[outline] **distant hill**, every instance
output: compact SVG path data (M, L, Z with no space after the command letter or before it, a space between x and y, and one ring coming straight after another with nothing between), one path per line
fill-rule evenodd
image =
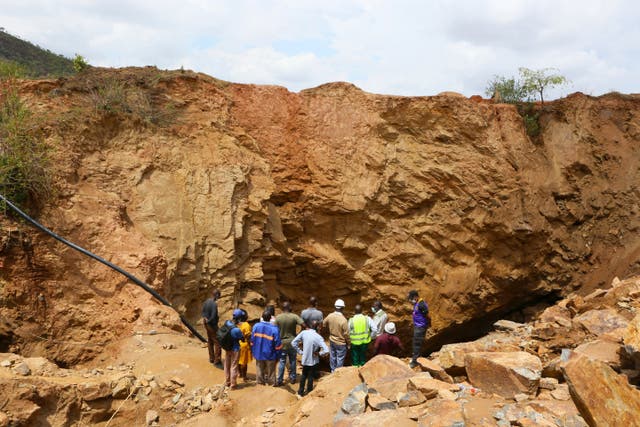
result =
M0 30L0 60L7 60L17 62L26 68L28 73L32 77L47 77L68 75L75 74L72 60L11 35L4 31Z

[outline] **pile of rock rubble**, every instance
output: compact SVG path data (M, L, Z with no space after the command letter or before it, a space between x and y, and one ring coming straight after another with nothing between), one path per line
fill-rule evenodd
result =
M414 425L434 427L467 426L550 426L559 427L602 426L640 426L640 392L637 388L640 375L640 278L621 281L615 279L610 289L597 291L585 297L572 295L547 308L532 322L526 324L503 320L495 323L495 331L475 341L445 345L439 351L419 360L420 366L412 371L404 360L388 356L377 356L360 368L343 368L340 380L329 378L293 409L296 425L334 425L338 426L393 425ZM326 403L328 398L336 400L333 420L321 421L319 413L331 410Z

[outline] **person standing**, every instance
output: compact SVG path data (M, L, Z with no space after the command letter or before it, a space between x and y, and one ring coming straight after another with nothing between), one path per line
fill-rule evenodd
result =
M289 377L289 383L293 385L296 381L296 362L297 352L291 343L297 334L297 326L301 326L305 323L300 316L291 312L291 306L290 302L286 301L282 304L282 313L276 317L276 324L279 329L282 342L282 350L280 354L276 385L280 386L283 384L285 365L288 365ZM287 358L289 363L287 364Z
M203 323L207 334L207 342L209 357L209 362L221 368L221 348L216 336L218 329L218 320L219 322L217 300L220 296L220 291L217 289L213 289L211 298L207 299L203 305L202 312Z
M353 366L363 366L366 361L366 356L367 348L374 330L372 319L362 313L362 308L360 304L357 304L354 308L355 314L348 322L349 335L351 346Z
M276 323L275 309L275 305L271 304L270 304L266 306L265 310L269 312L271 315L269 322L271 323L275 325Z
M247 312L241 308L242 314L240 318L240 322L238 326L243 334L245 340L240 342L240 348L238 364L239 371L239 375L245 383L247 380L247 372L248 364L253 360L251 352L251 344L250 346L252 328L248 321L248 317Z
M384 327L388 320L388 316L383 309L382 303L379 301L375 301L372 307L373 317L372 319L374 327L372 335L372 339L374 339L378 336L382 334L384 330Z
M413 311L412 315L414 327L412 345L412 358L409 366L412 368L418 366L417 359L420 355L426 332L430 324L429 309L427 303L419 297L417 290L411 290L408 295L408 299L413 306Z
M262 315L261 321L257 323L253 326L251 337L251 343L253 355L256 360L256 383L261 384L276 385L275 366L275 362L278 358L282 345L278 328L275 324L269 323L272 315L270 311L265 310Z
M374 343L374 355L382 354L393 355L399 350L404 350L401 342L396 335L396 328L394 322L387 322L384 327L384 333L383 333L377 337Z
M292 347L296 349L297 353L302 355L301 361L302 367L302 371L298 393L299 396L303 396L313 390L313 382L319 363L319 356L326 355L329 351L326 345L323 338L317 333L320 323L314 319L308 329L304 330L293 339L292 343ZM299 348L302 344L302 349Z
M322 324L324 316L322 312L317 307L317 299L315 296L311 296L309 299L310 306L301 312L301 317L308 327L310 327L313 320L318 321L318 325Z
M266 306L265 310L269 311L271 315L270 320L269 320L271 324L276 325L275 306L276 305L270 304ZM279 352L276 358L273 362L274 366L273 368L273 372L276 373L277 369L278 361L280 357L280 352Z
M343 313L345 306L343 299L337 299L334 305L335 311L327 316L322 323L323 327L328 327L329 331L330 351L330 367L332 372L344 365L347 349L350 344L348 322Z
M240 341L244 339L242 332L237 326L242 316L242 310L235 309L233 313L233 320L227 320L222 328L220 328L220 332L226 331L225 336L221 337L220 344L224 347L225 351L224 371L225 375L225 386L235 389L237 385L238 367L240 345Z

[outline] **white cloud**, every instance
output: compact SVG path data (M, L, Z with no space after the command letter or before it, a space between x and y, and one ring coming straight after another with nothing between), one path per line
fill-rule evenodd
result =
M370 92L412 95L427 95L453 89L470 95L482 92L486 83L494 74L515 75L519 66L532 68L555 67L574 82L571 89L598 94L614 89L637 93L636 78L640 71L640 5L630 0L537 1L517 0L436 0L428 2L413 0L384 1L380 0L270 1L250 0L224 1L184 0L178 3L164 0L148 1L23 0L19 1L0 0L0 25L13 34L65 55L82 54L93 64L102 66L155 65L161 68L192 68L225 80L280 85L296 90L335 80L348 80Z

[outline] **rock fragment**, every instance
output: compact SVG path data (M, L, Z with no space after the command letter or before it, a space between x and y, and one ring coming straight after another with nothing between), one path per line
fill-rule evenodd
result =
M396 400L399 407L406 407L415 406L421 404L426 401L425 397L420 391L416 390L412 390L405 392L399 392L396 396Z
M423 357L418 357L417 362L422 370L422 371L427 372L434 378L445 382L452 383L454 382L452 377L436 362L430 360Z
M338 420L346 416L364 413L366 408L366 401L368 390L366 383L363 382L352 389L348 396L344 400L337 415L334 420Z
M628 426L637 425L640 408L640 391L629 385L624 376L616 374L610 367L601 362L589 359L585 356L577 354L572 354L564 366L563 371L573 399L583 418L591 425L604 426L613 425Z
M28 364L23 361L22 361L18 363L14 365L13 364L12 370L15 374L23 376L27 376L31 374L31 370L28 365Z
M512 398L519 393L536 394L542 370L542 365L539 358L526 352L481 352L468 354L465 358L465 363L470 382L475 386L489 393L494 393L507 398Z
M407 388L410 390L417 390L421 392L427 400L438 396L439 391L443 390L451 392L456 392L460 390L460 386L448 383L421 375L416 375L408 380Z
M575 317L572 322L581 327L589 333L597 337L606 334L614 337L619 335L621 337L629 323L626 318L618 314L616 310L607 308L608 309L596 310L590 310Z
M148 410L145 417L146 423L147 427L148 426L152 425L159 420L159 415L157 411L153 410Z

